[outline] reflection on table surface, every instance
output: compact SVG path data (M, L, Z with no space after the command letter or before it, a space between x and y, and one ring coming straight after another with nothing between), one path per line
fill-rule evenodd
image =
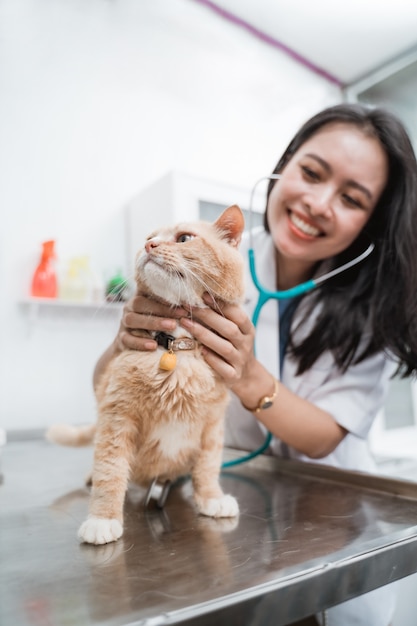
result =
M87 513L89 490L82 485L92 463L92 449L70 449L57 447L42 441L9 443L4 450L2 462L3 482L0 488L1 574L0 624L7 626L78 624L83 625L107 625L177 623L202 624L216 616L216 623L253 624L263 598L276 599L278 610L273 623L279 626L391 580L388 570L395 564L397 578L417 570L417 492L412 498L413 488L406 488L406 497L396 497L389 481L377 491L330 476L311 475L291 464L282 471L273 459L264 459L223 471L222 487L238 499L241 513L238 519L214 519L198 516L193 508L191 484L186 478L173 486L164 510L143 508L144 490L131 485L125 503L125 531L121 541L103 546L80 545L76 537L77 530Z

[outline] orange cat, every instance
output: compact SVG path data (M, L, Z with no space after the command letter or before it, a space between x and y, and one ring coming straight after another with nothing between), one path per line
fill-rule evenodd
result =
M163 333L156 338L161 345L154 353L126 350L111 361L97 387L98 418L95 435L95 451L89 516L79 529L79 537L87 543L100 544L117 540L123 534L123 505L129 479L147 487L154 478L165 482L191 473L195 503L200 514L215 517L233 517L238 515L238 504L232 496L223 494L219 482L223 443L223 422L228 399L227 388L205 361L201 353L201 347L179 326L170 338ZM207 291L217 302L240 303L244 292L242 258L237 249L244 226L243 214L236 205L225 210L213 225L206 222L187 223L162 228L151 235L136 260L136 280L138 293L175 305L205 306L201 296ZM80 430L78 439L54 436L52 428L49 438L72 445L84 444L94 434L91 426ZM142 336L150 336L146 331L138 331Z

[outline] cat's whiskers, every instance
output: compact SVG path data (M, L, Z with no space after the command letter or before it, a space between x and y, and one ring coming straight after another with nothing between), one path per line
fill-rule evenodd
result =
M191 312L194 304L193 293L193 291L190 286L190 282L188 274L189 274L188 268L182 268L183 271L181 273L182 276L181 279L185 293L186 299L186 301L182 303L190 307ZM186 280L184 280L184 270L186 275L186 277L185 275ZM195 278L194 274L192 274L192 278Z
M207 284L203 280L203 276L210 278L211 282L215 284L215 286L221 287L222 283L219 276L219 280L216 280L214 276L202 268L201 264L197 262L187 259L186 263L195 278L200 282L205 285ZM198 271L194 273L194 267Z
M201 266L194 265L199 269L200 273L198 275L191 267L187 268L193 279L197 282L203 287L204 291L208 293L212 300L215 306L215 310L219 313L224 316L224 314L221 309L217 303L216 296L217 295L214 291L203 279L201 275ZM213 280L211 275L210 277L217 286L221 284ZM208 277L209 275L207 272L206 274Z

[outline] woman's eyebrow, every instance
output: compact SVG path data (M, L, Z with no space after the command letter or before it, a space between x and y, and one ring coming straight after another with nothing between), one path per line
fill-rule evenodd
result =
M331 168L329 164L323 159L317 155L313 153L307 153L305 156L309 157L315 160L325 169L329 172L331 171Z
M363 193L371 200L373 199L372 195L369 189L356 181L352 180L348 180L346 184L357 189ZM327 172L331 172L331 167L328 162L323 159L319 156L313 153L308 153L305 155L317 161Z

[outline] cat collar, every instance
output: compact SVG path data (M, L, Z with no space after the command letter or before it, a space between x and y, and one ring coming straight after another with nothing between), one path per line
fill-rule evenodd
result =
M176 338L173 336L163 332L158 332L154 337L158 344L167 350L161 357L159 364L159 368L166 371L174 370L176 366L176 355L174 351L189 350L193 350L196 346L196 341L189 337L184 337Z
M170 351L189 350L193 350L196 346L196 341L189 337L183 337L177 338L164 332L158 332L154 338L160 346Z

